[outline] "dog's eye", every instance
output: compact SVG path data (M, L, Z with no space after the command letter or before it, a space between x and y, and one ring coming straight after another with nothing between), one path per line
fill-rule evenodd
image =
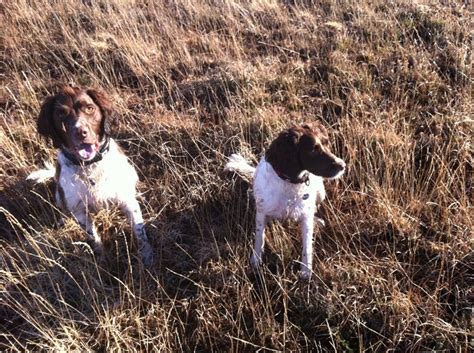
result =
M95 106L91 104L87 104L89 105L86 105L83 109L86 114L92 114L95 110Z

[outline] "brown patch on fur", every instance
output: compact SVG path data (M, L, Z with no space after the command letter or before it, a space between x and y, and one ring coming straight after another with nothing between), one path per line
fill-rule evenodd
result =
M88 89L86 92L92 99L99 108L101 112L102 116L101 127L101 132L100 130L101 137L110 133L109 123L108 123L113 113L112 104L105 92L95 89Z
M327 130L318 122L312 122L299 126L295 126L283 131L279 135L271 144L266 153L266 159L272 166L278 174L283 175L291 180L298 180L298 177L302 171L306 170L316 175L324 177L332 177L344 167L330 151L329 146L329 140Z
M63 87L57 94L46 98L42 105L37 124L38 132L41 135L52 140L54 147L59 148L64 146L72 148L73 142L95 143L95 135L99 141L109 133L108 118L112 113L112 105L106 94L100 90L92 89L84 89L77 87ZM81 121L81 127L75 127L75 123Z

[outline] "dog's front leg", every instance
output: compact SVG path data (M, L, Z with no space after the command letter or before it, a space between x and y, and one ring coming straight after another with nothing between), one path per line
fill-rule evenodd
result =
M153 251L149 243L147 235L145 231L143 218L141 210L138 202L135 198L131 198L122 204L122 209L124 213L126 213L129 218L133 228L133 233L137 240L138 246L143 262L146 266L150 266L153 262Z
M302 234L302 241L303 245L302 254L302 258L301 271L300 276L305 279L309 279L311 275L312 271L313 249L313 240L314 218L313 213L310 213L308 216L304 215L300 222Z
M255 244L253 253L251 257L251 263L252 267L256 268L261 264L262 260L262 254L264 250L265 240L265 236L266 216L264 213L257 211L256 216L255 240Z
M77 208L71 211L73 216L78 223L86 232L92 248L95 253L100 256L102 253L103 247L102 242L100 238L94 225L93 220L89 213L88 213L86 208L80 207L82 208Z

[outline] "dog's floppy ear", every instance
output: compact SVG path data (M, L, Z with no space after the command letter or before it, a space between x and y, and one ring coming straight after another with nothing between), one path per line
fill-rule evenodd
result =
M64 142L63 138L57 129L54 119L54 113L57 97L58 96L50 96L45 99L42 105L37 122L37 129L38 133L44 137L51 139L55 148L60 148Z
M298 146L300 138L302 134L297 128L291 128L282 132L271 144L265 155L266 160L271 164L274 169L278 174L282 174L292 179L296 179L301 171L301 167L298 154Z
M86 92L92 99L99 108L101 112L102 116L101 127L101 138L110 134L110 121L112 118L113 111L112 104L109 98L106 93L100 90L94 89L88 89Z

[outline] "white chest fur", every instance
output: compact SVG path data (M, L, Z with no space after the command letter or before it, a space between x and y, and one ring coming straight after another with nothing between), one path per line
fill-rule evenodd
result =
M317 204L321 203L325 197L325 191L322 178L309 173L309 183L293 184L282 180L275 172L271 165L262 158L255 171L253 187L257 210L270 217L283 219L288 218L296 220L300 220L302 216L313 215Z
M78 166L73 164L61 153L59 153L58 162L61 167L58 180L57 181L64 193L64 201L68 209L74 212L78 208L85 207L93 211L106 207L112 203L121 204L135 198L135 188L138 178L135 169L129 163L125 155L121 153L115 141L110 140L110 148L101 161L92 164L88 166Z

